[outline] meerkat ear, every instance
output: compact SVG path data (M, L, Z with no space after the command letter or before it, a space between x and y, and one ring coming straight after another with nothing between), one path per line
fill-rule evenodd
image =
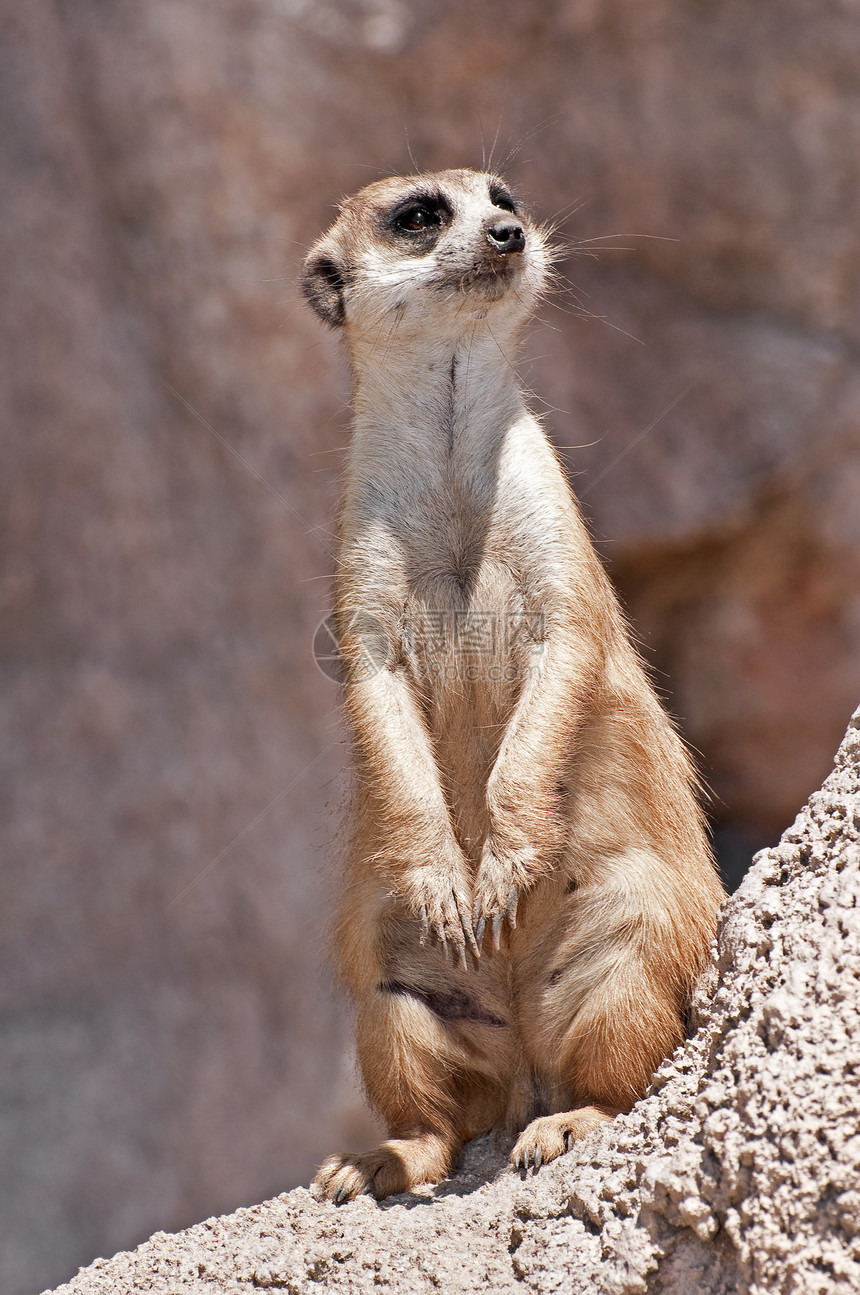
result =
M300 282L305 298L323 321L334 328L343 324L345 316L344 296L345 274L334 248L329 244L312 248L304 263Z

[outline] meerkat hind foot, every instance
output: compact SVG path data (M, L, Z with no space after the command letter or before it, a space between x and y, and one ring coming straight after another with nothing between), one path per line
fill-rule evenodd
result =
M421 1185L438 1181L449 1174L454 1158L453 1149L441 1136L423 1134L414 1137L388 1140L372 1151L363 1154L330 1156L321 1166L315 1179L316 1186L336 1204L342 1204L364 1193L369 1193L379 1200L391 1195L407 1192Z
M572 1148L574 1142L584 1137L602 1122L612 1119L617 1112L597 1105L589 1105L570 1111L538 1118L532 1121L520 1135L510 1155L510 1162L513 1167L527 1169L533 1166L536 1170L544 1163L551 1161Z

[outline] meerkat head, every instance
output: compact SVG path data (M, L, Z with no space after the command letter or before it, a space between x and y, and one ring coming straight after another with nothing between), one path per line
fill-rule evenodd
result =
M303 266L302 287L307 300L326 324L345 327L348 333L398 332L457 331L476 327L476 321L501 318L514 328L529 316L546 281L549 261L547 234L533 223L525 207L500 177L464 169L382 180L372 184L342 203L337 221L310 249Z

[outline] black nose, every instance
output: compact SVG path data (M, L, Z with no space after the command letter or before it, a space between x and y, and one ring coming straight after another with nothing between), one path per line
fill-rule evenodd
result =
M498 252L504 254L514 252L521 252L525 246L525 237L523 229L518 223L508 222L496 222L487 229L487 237L492 247Z

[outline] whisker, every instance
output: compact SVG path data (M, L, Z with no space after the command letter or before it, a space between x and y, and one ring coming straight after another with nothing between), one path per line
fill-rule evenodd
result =
M493 159L501 128L502 122L508 99L510 87L510 82L508 78L505 83L505 91L500 110L495 133L490 150L489 157L486 169L492 172L493 164Z
M559 228L581 210L585 206L583 198L578 197L568 204L567 204L551 215L546 223L554 228Z
M500 171L504 171L527 143L533 139L544 130L557 123L561 120L561 115L557 113L554 117L547 118L538 124L530 131L523 135L515 146L509 152L500 166Z
M581 243L589 243L596 242L598 238L607 239L623 238L646 239L658 241L668 241L678 243L683 241L677 237L640 233L619 233L615 234L608 234L597 236L594 238L577 240Z
M409 136L408 125L406 118L406 112L404 107L404 130L407 152L414 170L416 174L420 173L420 169L414 157Z

